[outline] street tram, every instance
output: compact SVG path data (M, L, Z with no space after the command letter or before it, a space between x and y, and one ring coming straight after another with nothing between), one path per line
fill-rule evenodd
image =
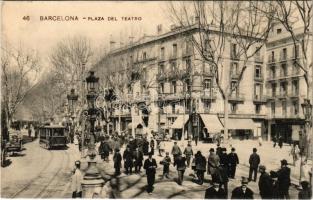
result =
M46 125L39 128L39 143L41 147L48 149L50 149L58 147L66 147L67 141L66 127L58 125Z

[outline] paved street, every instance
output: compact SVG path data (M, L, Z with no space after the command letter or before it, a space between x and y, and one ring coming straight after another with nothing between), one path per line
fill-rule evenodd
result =
M70 183L71 177L71 171L74 161L80 158L77 146L73 144L69 144L67 150L47 150L39 147L38 140L25 145L25 150L19 156L9 157L11 161L10 165L2 169L1 181L2 197L39 198L71 198ZM154 193L150 195L145 191L146 181L146 177L144 171L139 174L127 175L123 174L116 178L113 178L114 168L113 169L112 155L110 155L110 162L98 162L98 166L101 170L102 175L108 180L110 179L110 184L115 198L203 198L205 189L210 185L209 180L212 178L208 175L205 176L205 183L201 186L193 182L192 170L187 169L185 173L185 180L182 187L175 182L177 175L174 167L170 167L170 179L161 179L162 173L162 167L159 163L162 158L157 155L153 156L157 159L158 166ZM233 141L233 145L237 150L240 160L240 164L237 170L236 179L229 182L229 190L231 191L235 186L240 185L240 176L248 176L248 157L253 147L257 145L257 141L250 141ZM268 169L277 169L281 159L285 158L291 163L291 157L287 154L291 146L285 146L281 149L273 149L270 143L265 142L262 147L257 147L261 156L261 163L265 162ZM215 144L207 144L199 143L198 146L194 146L194 151L201 150L207 157L209 148L215 147ZM257 183L250 182L249 186L255 193L255 198L259 198ZM296 198L298 193L295 187L291 186L290 193L292 198ZM173 142L166 142L166 151L170 151ZM297 171L291 166L294 181L296 181ZM178 143L183 149L187 141L182 141ZM86 163L83 161L82 168L86 168Z
M1 170L1 189L2 193L0 197L13 198L62 198L71 196L70 178L74 160L78 159L79 155L77 151L75 151L74 145L69 145L68 150L47 150L40 147L37 140L24 145L25 149L18 155L13 157L9 157L11 164Z

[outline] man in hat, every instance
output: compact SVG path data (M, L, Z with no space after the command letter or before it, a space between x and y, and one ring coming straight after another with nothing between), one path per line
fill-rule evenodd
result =
M228 154L228 174L230 178L234 178L235 177L236 169L237 164L239 164L239 159L237 153L235 152L235 148L232 148L231 151L232 152Z
M153 157L152 159L152 154L150 153L148 158L145 160L144 165L144 169L146 170L147 180L147 184L148 184L147 188L147 192L150 194L152 194L153 190L153 186L155 182L155 177L157 165L156 161Z
M220 160L219 156L214 153L214 149L212 148L211 147L210 152L208 159L208 174L212 174L210 175L214 174L219 164Z
M188 144L184 151L184 153L186 157L187 163L187 167L191 167L190 166L191 159L193 155L193 150L191 145L191 141L188 141Z
M75 160L75 169L73 170L72 183L72 198L82 198L82 187L81 183L83 178L82 175L80 168L81 163L80 162L78 159L76 162Z
M253 191L249 188L247 186L249 181L248 180L246 177L242 177L241 186L235 188L232 192L231 200L232 199L253 199L253 195L254 195Z
M139 148L136 148L134 152L134 156L133 154L134 157L135 173L140 173L143 161L144 157L143 159L143 154L140 150L139 152Z
M128 173L132 174L133 160L133 153L131 151L129 146L127 146L127 147L123 154L124 166L126 175L127 174L130 174Z
M176 157L175 161L174 159L174 166L178 167L177 168L178 176L178 184L181 185L182 185L184 176L184 174L186 167L186 159L183 155L179 154Z
M282 198L284 198L289 199L289 195L290 177L290 168L286 166L288 165L287 160L283 159L282 161L281 159L281 169L277 171L278 179L278 185L279 193L280 193Z
M172 151L171 152L174 158L174 162L176 158L180 153L180 156L182 152L179 146L178 146L176 141L175 140L173 147L172 146Z
M217 181L213 181L213 185L210 187L206 189L205 195L205 199L227 199L227 197L226 193L224 189L220 187L220 183Z
M271 199L273 190L272 192L273 183L272 179L268 173L266 171L266 167L264 165L260 165L259 167L259 171L261 175L260 174L258 186L259 186L260 195L262 199Z
M167 178L169 179L169 167L171 163L171 159L169 155L169 152L166 152L166 156L164 158L161 162L161 163L163 166L163 174L162 178L166 177Z
M260 157L257 153L257 149L255 148L253 148L253 152L250 156L249 161L250 166L249 173L249 181L251 181L252 179L252 174L254 174L253 182L254 181L255 183L257 179L257 175L258 167L260 163Z
M302 188L299 192L298 195L298 199L311 199L312 197L312 191L310 190L309 183L308 181L301 181L300 183Z
M281 199L281 196L279 192L279 189L277 177L278 177L277 172L273 171L270 171L270 176L272 180L272 199Z
M120 153L120 149L118 148L114 150L116 151L115 152L113 158L114 163L115 173L116 176L120 175L120 170L122 163L121 165L122 157Z

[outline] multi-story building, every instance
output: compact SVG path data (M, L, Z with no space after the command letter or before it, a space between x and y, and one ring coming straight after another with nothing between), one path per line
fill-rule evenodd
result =
M182 138L191 126L197 126L197 130L207 129L209 133L223 132L224 101L218 89L212 68L202 60L200 55L191 42L190 37L197 34L198 30L197 26L191 26L186 28L172 27L170 32L162 33L161 26L158 26L158 35L149 37L147 36L138 41L122 47L114 48L96 65L95 69L101 78L105 87L114 87L120 97L120 101L116 102L113 117L116 130L134 129L138 126L146 127L146 132L164 130L175 138ZM233 136L250 137L264 136L267 131L267 118L265 90L265 65L264 61L265 48L260 49L258 53L246 62L247 67L241 80L239 75L244 63L241 58L236 56L238 46L230 35L227 41L225 49L230 49L222 55L222 66L219 73L223 75L220 81L222 86L228 85L233 88L239 81L239 87L232 92L227 101L229 113L228 127ZM193 112L198 114L198 120L190 120L189 116ZM145 102L146 109L138 109L139 102ZM121 107L122 102L132 102L131 105ZM218 29L211 31L218 36ZM204 137L200 130L200 138ZM189 121L194 121L190 126Z
M304 76L304 72L300 66L305 67L303 61L307 58L307 64L311 62L312 41L303 40L304 36L302 27L294 28L295 37L299 41L295 43L290 34L280 23L275 23L270 34L266 46L267 59L266 74L266 89L268 97L268 101L266 105L268 120L268 132L270 136L274 137L282 136L285 142L295 141L299 140L299 131L303 130L304 122L304 114L302 110L301 105L307 97L307 85ZM301 47L302 49L301 42L307 42L309 46L307 49L309 57L305 58L303 57Z

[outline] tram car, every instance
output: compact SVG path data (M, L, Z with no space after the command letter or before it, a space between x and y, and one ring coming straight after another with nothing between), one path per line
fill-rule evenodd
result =
M58 125L47 125L39 128L39 142L40 146L44 148L49 149L60 147L66 147L67 141L67 136L66 127Z

